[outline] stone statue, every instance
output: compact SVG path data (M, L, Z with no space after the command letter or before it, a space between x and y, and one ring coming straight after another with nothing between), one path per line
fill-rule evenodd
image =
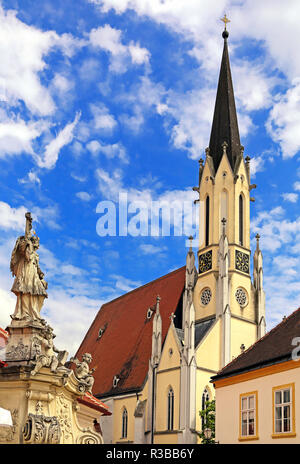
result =
M70 361L76 365L75 373L75 377L85 386L86 390L87 391L92 394L92 389L94 382L93 372L96 370L94 368L90 369L89 366L92 360L92 358L91 354L87 353L86 353L82 355L82 359L81 363L77 358L71 358Z
M51 327L48 324L42 332L43 337L40 342L41 353L37 355L36 359L33 363L35 366L31 372L32 376L38 373L42 367L48 367L54 373L60 370L58 369L70 372L68 369L63 367L69 353L65 351L59 351L54 345L53 340L55 336Z
M44 279L44 275L39 266L39 257L37 251L39 247L39 239L32 229L32 222L31 213L25 213L26 220L25 235L18 238L12 253L10 265L11 272L15 278L11 291L17 296L17 301L14 314L10 317L15 320L37 321L41 323L40 313L44 300L47 296L47 284Z

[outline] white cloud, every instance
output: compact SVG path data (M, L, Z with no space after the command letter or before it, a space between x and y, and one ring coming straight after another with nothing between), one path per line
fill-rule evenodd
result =
M54 167L56 163L61 149L65 146L72 142L74 135L75 126L76 127L80 117L80 113L77 113L73 122L66 125L50 143L45 147L45 151L42 155L36 156L36 160L39 167L43 168L50 169Z
M285 202L286 201L293 203L296 203L298 199L298 194L296 193L284 193L281 195Z
M91 111L93 115L93 123L94 129L98 129L111 132L116 127L117 123L113 115L109 113L109 109L103 104L102 103L100 104L92 104L90 105Z
M41 181L39 177L38 176L37 172L36 172L32 170L28 172L28 174L23 178L19 179L19 182L22 184L34 184L41 185Z
M83 201L87 202L91 200L92 196L88 193L83 191L76 193L76 197L77 197Z
M121 40L122 31L111 27L108 23L102 27L95 28L89 33L90 42L93 46L110 53L111 57L110 70L118 73L122 73L126 71L128 66L128 61L131 60L131 63L139 65L148 63L150 55L149 51L138 44L131 41L129 45L124 45Z
M128 49L131 56L132 62L139 65L141 64L148 63L150 57L150 53L146 48L140 47L140 45L133 42L130 42Z
M284 95L278 95L275 103L270 113L267 123L267 129L273 140L280 144L284 159L285 158L289 158L294 156L300 149L300 135L299 131L300 119L300 79L298 78L293 81L292 85Z
M142 285L140 281L133 281L120 275L111 275L110 277L114 279L116 281L115 284L116 288L124 292L128 292Z
M293 186L294 190L299 191L300 191L300 182L298 181L296 182L295 182Z
M16 208L12 207L7 203L0 201L0 227L5 230L21 231L24 229L25 219L25 214L27 211L25 207L21 206Z
M53 114L55 108L55 104L47 87L41 82L40 73L46 69L46 63L44 57L55 47L59 47L66 55L71 56L76 46L79 46L79 41L75 39L69 34L65 34L60 36L54 31L43 31L33 26L29 26L17 18L16 11L11 10L5 11L0 5L0 54L1 58L0 81L0 93L5 101L13 106L21 99L32 113L44 116Z
M53 79L52 83L53 85L59 92L64 93L68 92L69 91L74 87L74 83L72 79L66 77L62 74L60 73L56 73Z
M155 245L149 244L141 244L139 248L142 252L143 253L147 255L156 255L161 254L166 251L167 251L167 247L163 246L163 247Z
M128 163L129 162L126 151L125 147L120 143L110 144L104 145L98 141L96 140L92 140L92 141L88 143L86 147L93 155L97 155L98 153L102 153L109 159L118 158L122 161L126 163Z
M5 157L13 155L18 155L23 153L27 153L34 156L33 142L41 133L44 128L44 124L32 122L27 123L20 119L15 120L11 119L11 120L6 119L0 123L0 157Z
M250 168L250 172L251 176L255 177L256 173L262 171L263 171L264 167L265 160L263 156L257 156L251 158Z

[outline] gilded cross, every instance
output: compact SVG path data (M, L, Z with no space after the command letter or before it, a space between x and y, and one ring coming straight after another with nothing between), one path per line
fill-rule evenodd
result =
M221 18L221 21L223 21L225 26L225 30L227 30L227 23L231 22L230 21L227 17L225 13L223 18Z

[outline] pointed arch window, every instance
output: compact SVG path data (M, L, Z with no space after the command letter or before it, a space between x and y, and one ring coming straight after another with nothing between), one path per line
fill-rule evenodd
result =
M173 387L170 387L168 393L168 403L167 428L169 430L173 430L174 426L174 392L172 388Z
M243 243L244 229L244 201L243 196L244 195L240 194L239 199L239 243L242 247L244 243L244 241Z
M223 230L223 226L222 221L224 217L226 219L225 230L226 231L228 223L228 194L227 190L224 189L221 193L220 200L220 219L219 223L220 229L220 237L222 234Z
M205 246L208 246L209 244L209 236L210 230L209 226L210 218L210 200L209 196L206 197L205 208Z
M206 387L202 395L202 401L201 408L203 412L206 408L206 404L210 399L209 393ZM201 419L202 425L202 430L204 430L205 426L205 418L203 415Z
M127 438L128 426L128 415L126 407L124 407L122 414L122 438Z

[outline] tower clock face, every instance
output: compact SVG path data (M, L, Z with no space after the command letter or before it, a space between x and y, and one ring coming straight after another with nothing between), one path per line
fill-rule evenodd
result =
M245 273L248 273L249 275L249 255L240 251L236 250L236 256L235 263L236 269Z
M199 273L203 273L207 271L212 269L212 250L209 251L200 255L199 256Z

